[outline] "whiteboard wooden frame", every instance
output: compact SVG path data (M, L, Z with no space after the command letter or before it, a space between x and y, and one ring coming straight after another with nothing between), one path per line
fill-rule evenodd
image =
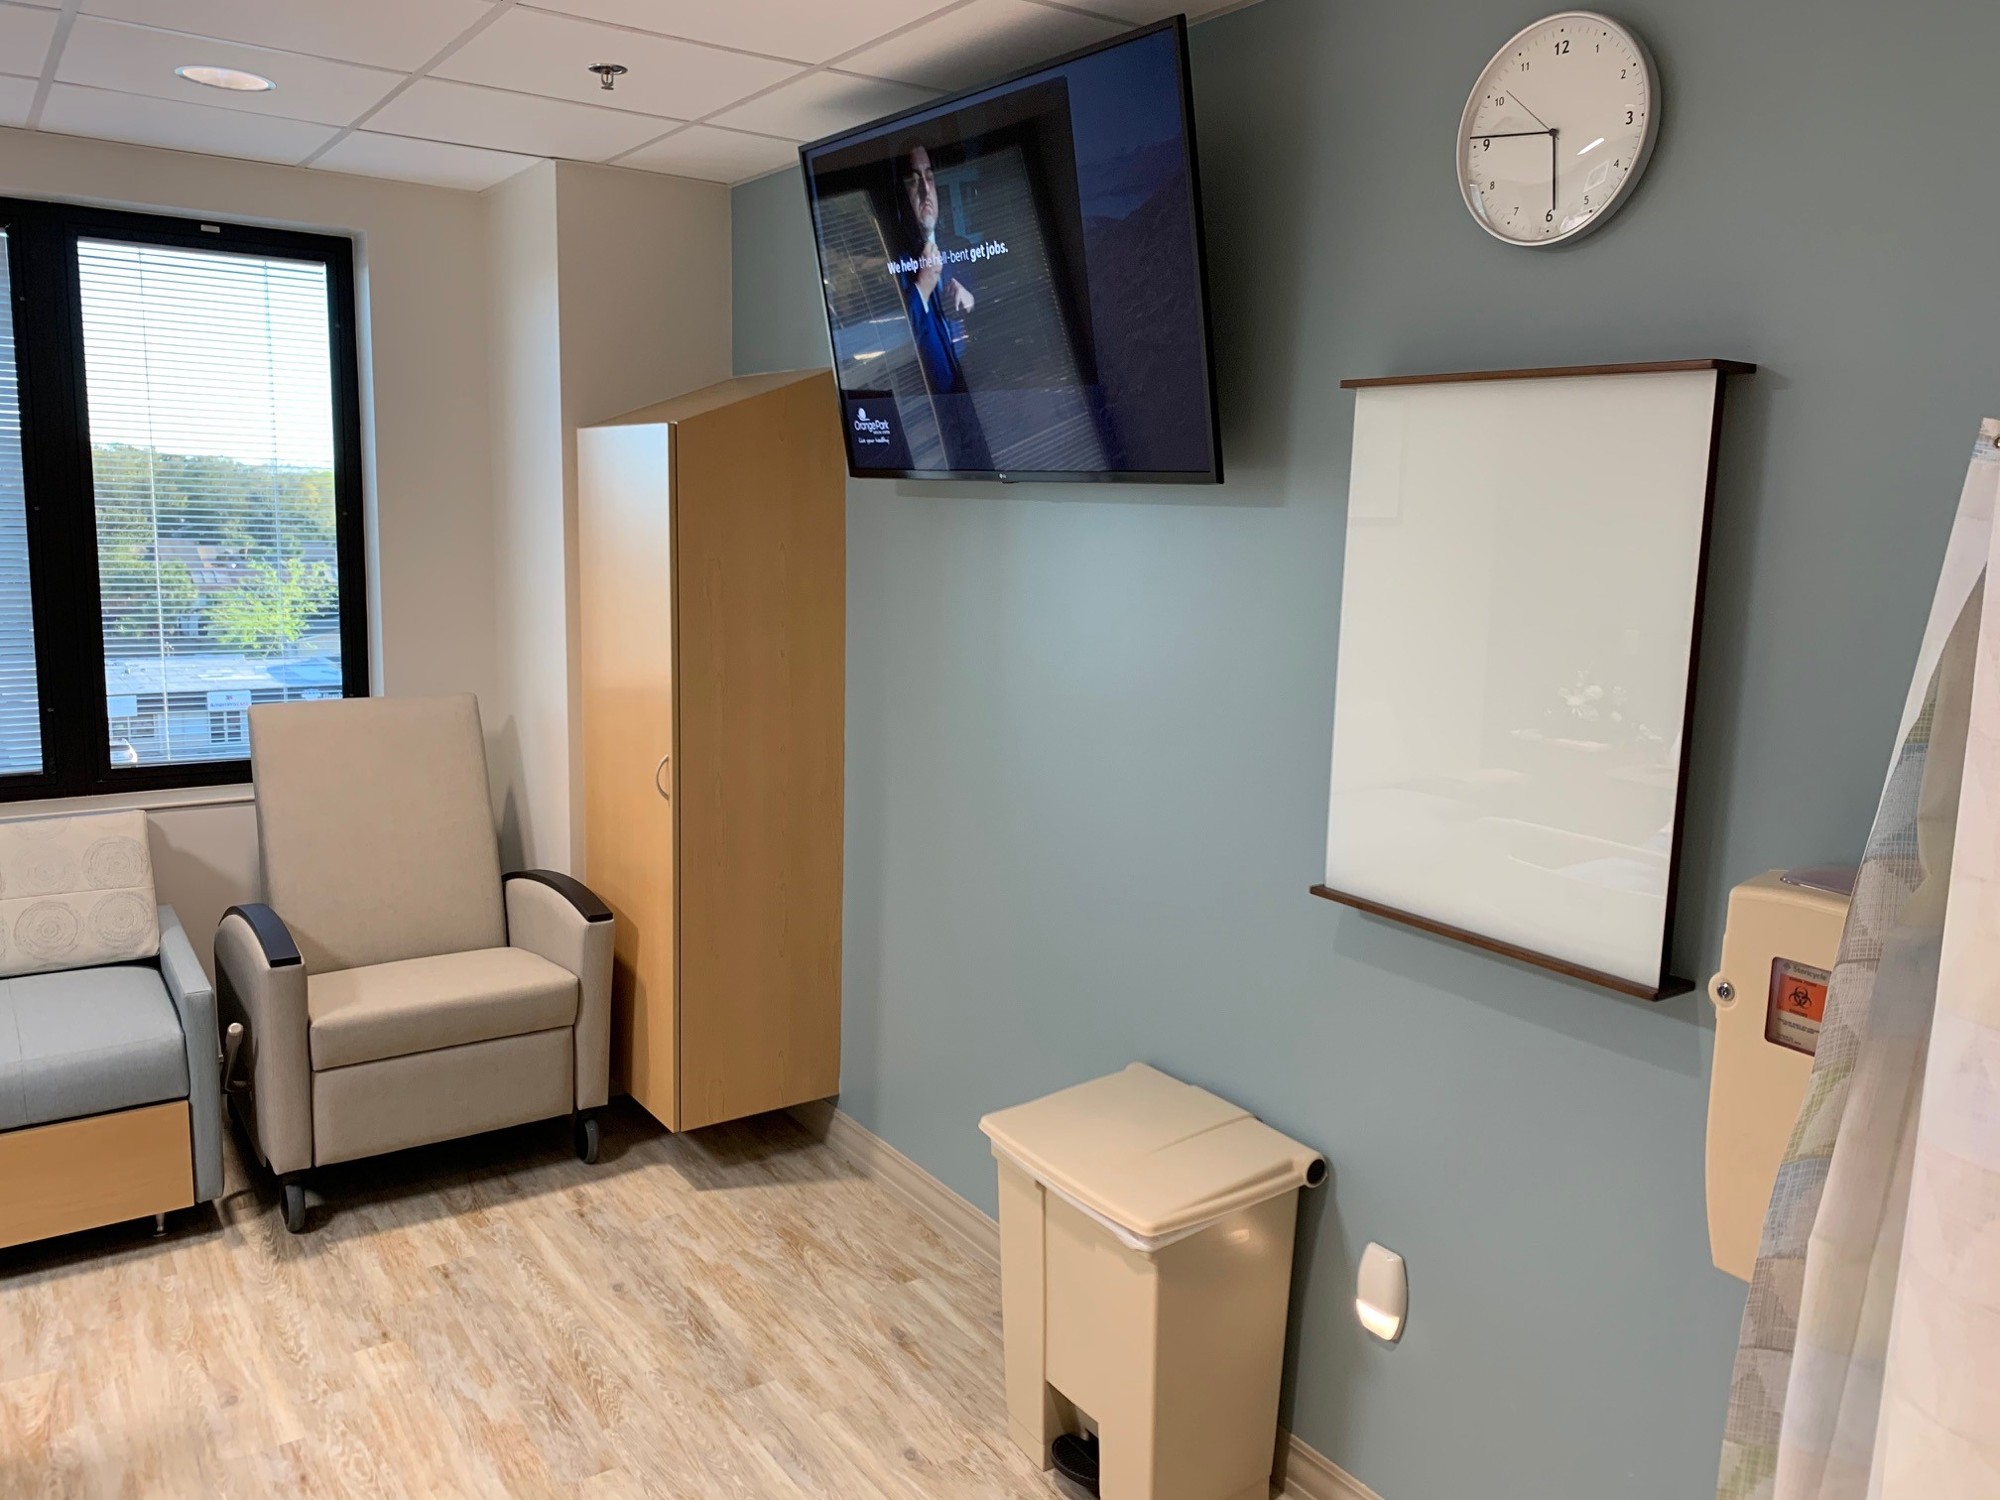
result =
M1657 967L1646 973L1615 973L1569 956L1478 930L1422 909L1422 900L1393 903L1349 887L1365 881L1333 882L1333 853L1342 815L1338 759L1329 802L1329 882L1311 887L1313 895L1637 998L1656 1001L1692 989L1690 982L1669 976L1674 908L1679 886L1692 712L1726 376L1753 372L1754 365L1714 359L1680 361L1399 376L1342 381L1342 389L1365 390L1382 387L1527 381L1574 381L1642 375L1714 372L1712 401L1707 413L1707 446L1698 488L1686 496L1695 528L1691 606L1686 623L1685 688L1671 724L1676 734L1663 903L1659 915ZM1347 567L1356 567L1356 530L1398 520L1402 509L1402 493L1357 493L1364 485L1358 477L1349 497ZM1395 631L1409 623L1394 618L1359 620L1349 614L1350 589L1342 588L1342 671L1336 683L1335 742L1339 746L1344 713L1356 713L1348 678L1348 642L1353 631ZM1591 630L1590 621L1580 619L1571 635L1580 636ZM1448 504L1450 499L1432 496L1429 503Z

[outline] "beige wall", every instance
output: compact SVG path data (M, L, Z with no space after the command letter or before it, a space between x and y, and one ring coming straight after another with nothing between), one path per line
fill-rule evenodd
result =
M729 375L729 201L726 188L613 169L544 164L483 195L10 130L0 130L0 194L199 214L356 236L359 278L372 682L378 693L478 692L506 858L572 868L571 838L573 713L573 428ZM254 808L240 789L134 797L153 809L153 844L161 896L175 905L202 954L223 909L258 894ZM0 805L0 817L54 810L50 804Z
M527 863L581 869L580 727L576 696L575 429L730 376L730 194L721 186L611 168L561 162L532 169L489 193L493 215L497 572L502 600L499 718L512 738L496 746L496 756L508 757L517 802L503 809L504 854Z
M0 130L0 194L224 217L355 236L364 339L361 347L372 684L377 692L412 693L472 690L490 699L496 675L487 329L485 204L473 194L20 131ZM155 807L153 839L162 898L174 904L204 955L209 932L227 904L256 896L254 809L210 794L189 805ZM0 807L0 814L33 813L41 804Z
M489 472L484 205L472 194L28 132L0 129L0 194L217 216L356 236L361 308L366 330L361 356L371 579L371 677L377 691L405 693L490 688L494 671Z
M485 705L495 794L501 804L502 858L509 868L567 863L567 804L559 789L567 773L566 624L562 580L564 486L557 276L556 167L544 162L485 193L490 254L490 322L495 588L501 606L495 620L496 678L494 699Z

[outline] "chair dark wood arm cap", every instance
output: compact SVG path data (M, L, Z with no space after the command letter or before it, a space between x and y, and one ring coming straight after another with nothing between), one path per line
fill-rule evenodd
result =
M549 887L565 898L587 922L595 923L612 921L613 912L599 897L580 881L569 875L560 872L542 869L529 869L510 872L503 877L504 881L523 879L533 881Z
M302 961L300 952L285 923L270 906L261 902L230 906L223 916L240 916L250 927L262 950L266 964L272 968L300 965Z

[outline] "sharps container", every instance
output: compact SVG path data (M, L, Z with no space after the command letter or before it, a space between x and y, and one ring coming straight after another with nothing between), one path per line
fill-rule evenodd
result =
M988 1116L979 1123L998 1160L1006 1391L1012 1437L1046 1469L1055 1438L1094 1424L1103 1500L1266 1500L1274 1450L1299 1188L1324 1181L1325 1159L1220 1098L1140 1063L1124 1070Z

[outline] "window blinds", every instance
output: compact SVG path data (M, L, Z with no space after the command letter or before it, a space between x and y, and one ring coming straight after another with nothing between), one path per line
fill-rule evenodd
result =
M23 455L8 236L0 231L0 775L37 773L43 765L27 536Z
M334 486L334 420L327 270L322 263L84 237L78 254L112 763L140 765L239 759L245 754L244 715L253 702L340 696L342 688Z

